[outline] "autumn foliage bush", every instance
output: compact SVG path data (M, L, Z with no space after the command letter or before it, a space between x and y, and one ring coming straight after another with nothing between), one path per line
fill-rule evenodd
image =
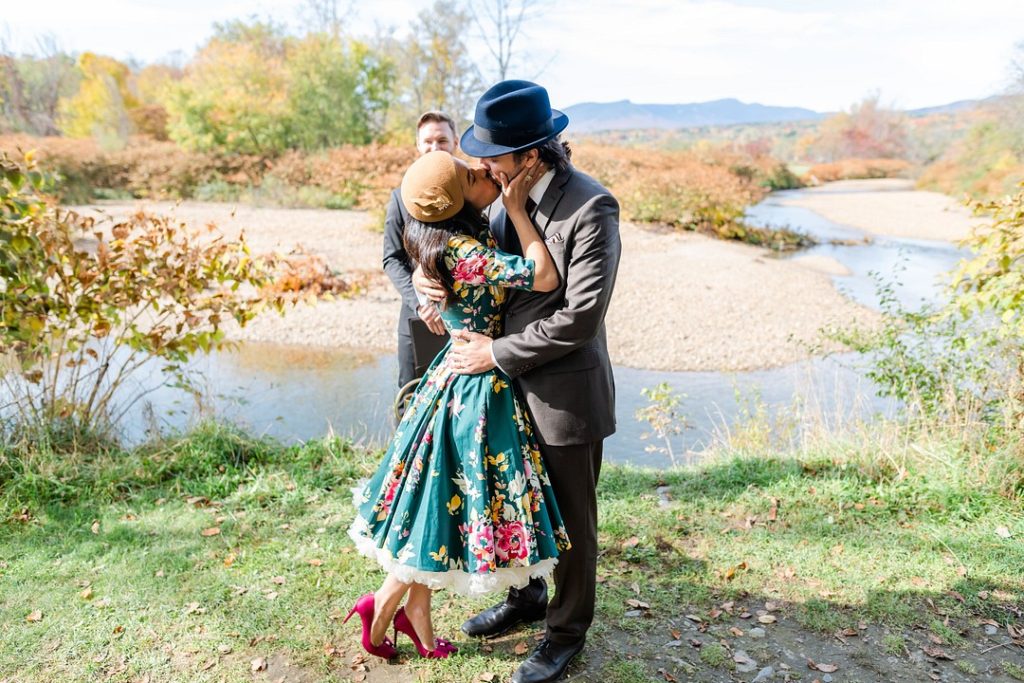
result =
M851 179L863 179L905 177L912 168L911 163L903 159L881 158L849 158L832 162L816 164L809 169L804 176L809 183L817 183Z
M246 201L286 206L380 209L417 155L413 147L375 143L363 146L348 145L316 152L290 151L277 156L265 156L185 151L173 144L136 136L121 150L105 150L93 141L0 135L0 151L36 149L39 159L62 175L62 201L87 202L98 197L121 196L140 198ZM772 246L792 240L784 231L763 231L742 224L746 207L760 200L771 190L799 186L799 180L770 156L707 146L690 151L667 151L586 144L574 148L574 163L601 181L619 198L624 220L654 223Z
M682 151L670 151L589 145L575 147L573 161L610 189L619 200L623 219L632 221L663 224L679 229L698 231L726 239L735 239L778 247L781 242L799 242L801 238L785 231L764 230L744 225L742 219L748 206L761 200L773 188L796 181L780 163L770 157L746 155L723 148L711 148Z
M0 332L0 381L6 397L1 414L5 434L27 429L42 429L45 435L57 426L65 434L94 433L108 429L147 389L122 391L143 367L155 365L166 379L185 386L188 377L183 365L194 353L220 348L226 343L223 328L229 321L244 325L268 305L281 306L281 298L265 289L275 275L266 262L251 255L244 239L225 241L212 225L198 231L170 219L139 212L123 220L96 220L58 207L50 198L54 180L36 169L31 154L22 162L0 153Z

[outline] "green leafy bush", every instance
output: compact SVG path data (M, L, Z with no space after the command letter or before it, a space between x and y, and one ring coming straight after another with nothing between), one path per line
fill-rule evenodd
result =
M200 233L164 217L138 213L121 222L101 221L58 208L50 198L54 179L36 169L31 154L22 163L0 153L0 278L4 287L0 297L0 352L3 356L2 384L7 399L6 430L29 428L51 429L58 425L71 433L101 431L111 426L146 390L129 393L121 391L142 366L157 363L167 379L188 386L183 364L192 354L225 346L223 327L229 320L244 325L266 306L283 304L278 294L268 294L273 271L259 259L252 258L244 240L225 242L211 225Z

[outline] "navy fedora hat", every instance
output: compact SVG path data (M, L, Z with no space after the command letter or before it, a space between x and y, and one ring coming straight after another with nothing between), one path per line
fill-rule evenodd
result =
M477 102L473 123L462 136L460 144L466 154L479 158L488 158L525 150L552 139L568 126L568 115L551 108L547 91L537 84L522 80L507 80L498 83L486 91Z

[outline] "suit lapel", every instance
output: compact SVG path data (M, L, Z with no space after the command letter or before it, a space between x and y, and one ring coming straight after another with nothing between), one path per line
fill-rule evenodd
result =
M573 168L570 164L565 170L556 173L540 202L535 217L535 224L543 237L547 238L547 230L555 210L564 193L564 187L569 180L573 172Z

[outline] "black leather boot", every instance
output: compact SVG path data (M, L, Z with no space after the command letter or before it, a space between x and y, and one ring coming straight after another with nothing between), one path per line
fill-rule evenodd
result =
M547 683L556 681L563 676L574 658L583 650L585 640L569 644L559 644L545 638L534 651L520 666L511 679L511 683Z
M507 632L520 624L543 620L546 614L547 602L547 591L546 582L542 579L531 579L530 583L522 589L511 589L506 600L483 611L465 622L460 629L470 637L495 637Z

